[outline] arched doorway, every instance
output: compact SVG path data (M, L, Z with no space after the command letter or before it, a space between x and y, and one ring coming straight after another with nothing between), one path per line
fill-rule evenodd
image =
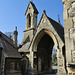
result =
M44 34L39 43L37 49L37 68L38 74L40 72L44 73L48 73L52 72L52 52L54 44L53 40L52 39L48 34Z
M51 30L48 26L48 30L47 28L44 27L46 26L44 26L39 25L39 27L37 31L36 34L33 39L30 47L30 59L29 59L31 63L30 66L32 67L32 71L31 69L33 75L35 75L35 73L39 73L44 72L42 73L47 72L51 72L52 70L52 51L54 44L55 46L55 48L57 52L57 63L58 65L57 64L58 68L57 73L58 75L65 74L66 70L65 72L65 62L64 58L65 58L63 53L64 49L63 50L64 45L64 41L63 40L60 36L60 34L59 36L55 30L54 32L52 28ZM37 66L40 65L42 66ZM41 26L41 29L40 27ZM40 31L39 29L40 28ZM46 64L48 65L45 65Z
M42 74L45 74L45 73L52 73L53 71L52 71L52 50L53 50L54 45L57 45L56 39L53 36L52 33L49 33L48 31L44 30L40 32L39 35L37 36L37 38L34 44L34 48L36 51L34 51L34 56L36 56L36 57L34 57L34 72L40 74L42 73ZM52 37L53 37L53 38ZM55 72L54 73L55 73Z
M58 70L57 74L58 72L58 75L64 75L66 73L65 66L65 52L64 45L65 47L64 42L64 28L58 23L53 20L47 16L45 12L44 12L38 25L37 30L31 42L29 47L30 53L30 57L29 59L31 63L30 65L32 69L31 70L32 75L34 74L34 72L38 73L36 72L40 71L44 72L45 69L45 71L49 70L50 71L52 66L51 65L50 63L52 62L52 58L51 60L53 46L55 45L55 48L57 52L57 58ZM43 66L42 66L43 64L48 64ZM39 68L38 64L41 65ZM45 61L46 59L46 63ZM41 62L38 62L39 61Z

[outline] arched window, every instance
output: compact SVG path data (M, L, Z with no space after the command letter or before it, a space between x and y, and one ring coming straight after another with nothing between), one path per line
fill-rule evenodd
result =
M30 28L31 26L31 17L29 13L27 17L28 21L28 26L26 27Z

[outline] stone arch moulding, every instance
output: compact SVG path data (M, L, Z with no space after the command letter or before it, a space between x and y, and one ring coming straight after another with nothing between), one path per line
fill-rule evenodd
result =
M60 40L59 36L54 35L56 34L55 30L54 33L52 30L44 28L40 29L39 31L37 31L35 36L33 40L31 49L32 51L30 52L34 52L32 53L37 52L37 48L39 43L41 39L44 35L44 34L48 34L52 39L55 45L55 47L57 51L57 52L58 66L59 66L57 74L59 75L61 75L63 72L64 74L63 75L65 75L66 71L65 70L65 64L64 66L65 62L63 61L65 61L62 53L62 49L64 45L64 42L61 48L60 44L59 46L60 42L59 44L60 41L59 38ZM34 58L34 53L33 56ZM32 66L34 63L33 61L33 63ZM62 43L62 40L61 41ZM60 73L60 74L59 74L59 73Z
M56 51L59 47L59 44L57 38L52 31L51 31L47 29L43 29L41 30L40 30L34 38L32 48L33 51L37 51L37 47L39 43L39 42L43 36L44 34L48 34L52 39L55 45Z
M63 61L65 61L62 53L63 49L62 49L64 45L64 35L63 37L64 33L64 30L62 26L56 22L46 16L46 14L43 14L43 15L37 28L37 30L35 36L33 38L29 48L31 56L30 57L31 65L33 69L34 67L34 55L36 58L36 54L35 53L37 52L37 48L39 43L41 39L45 34L49 35L52 39L55 45L55 49L57 50L57 54L58 64L59 68L58 69L58 73L61 73L57 75L61 75L64 71L65 74L65 65L64 67L65 62Z

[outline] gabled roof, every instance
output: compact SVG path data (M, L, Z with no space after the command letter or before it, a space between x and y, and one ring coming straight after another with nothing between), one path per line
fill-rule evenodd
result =
M16 50L16 46L13 44L13 40L12 40L4 34L1 32L0 33L0 44L1 44L4 55L6 58L22 58L17 49Z
M64 42L64 29L62 25L52 19L47 16L47 17L54 28L63 42Z
M29 3L26 11L25 14L26 15L28 9L30 4L31 4L34 10L34 13L38 14L39 13L36 7L33 2L30 1Z
M62 25L50 18L46 15L46 11L44 10L41 18L38 25L38 28L40 24L43 17L43 15L45 15L55 30L58 34L62 41L64 42L64 29Z
M62 41L64 44L64 29L62 25L50 18L46 15L46 11L44 10L40 20L38 26L39 27L42 19L45 14L46 17L49 21L55 30ZM33 39L32 40L30 44L28 49L29 49L33 41ZM36 36L34 34L34 37L33 38Z
M28 48L29 48L30 44L30 42L25 43L21 48L20 47L18 51L21 52L30 52Z

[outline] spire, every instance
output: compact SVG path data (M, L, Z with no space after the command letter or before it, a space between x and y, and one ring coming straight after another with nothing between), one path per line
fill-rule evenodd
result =
M17 27L15 27L15 31L17 31Z
M58 14L58 22L60 25L60 18Z

